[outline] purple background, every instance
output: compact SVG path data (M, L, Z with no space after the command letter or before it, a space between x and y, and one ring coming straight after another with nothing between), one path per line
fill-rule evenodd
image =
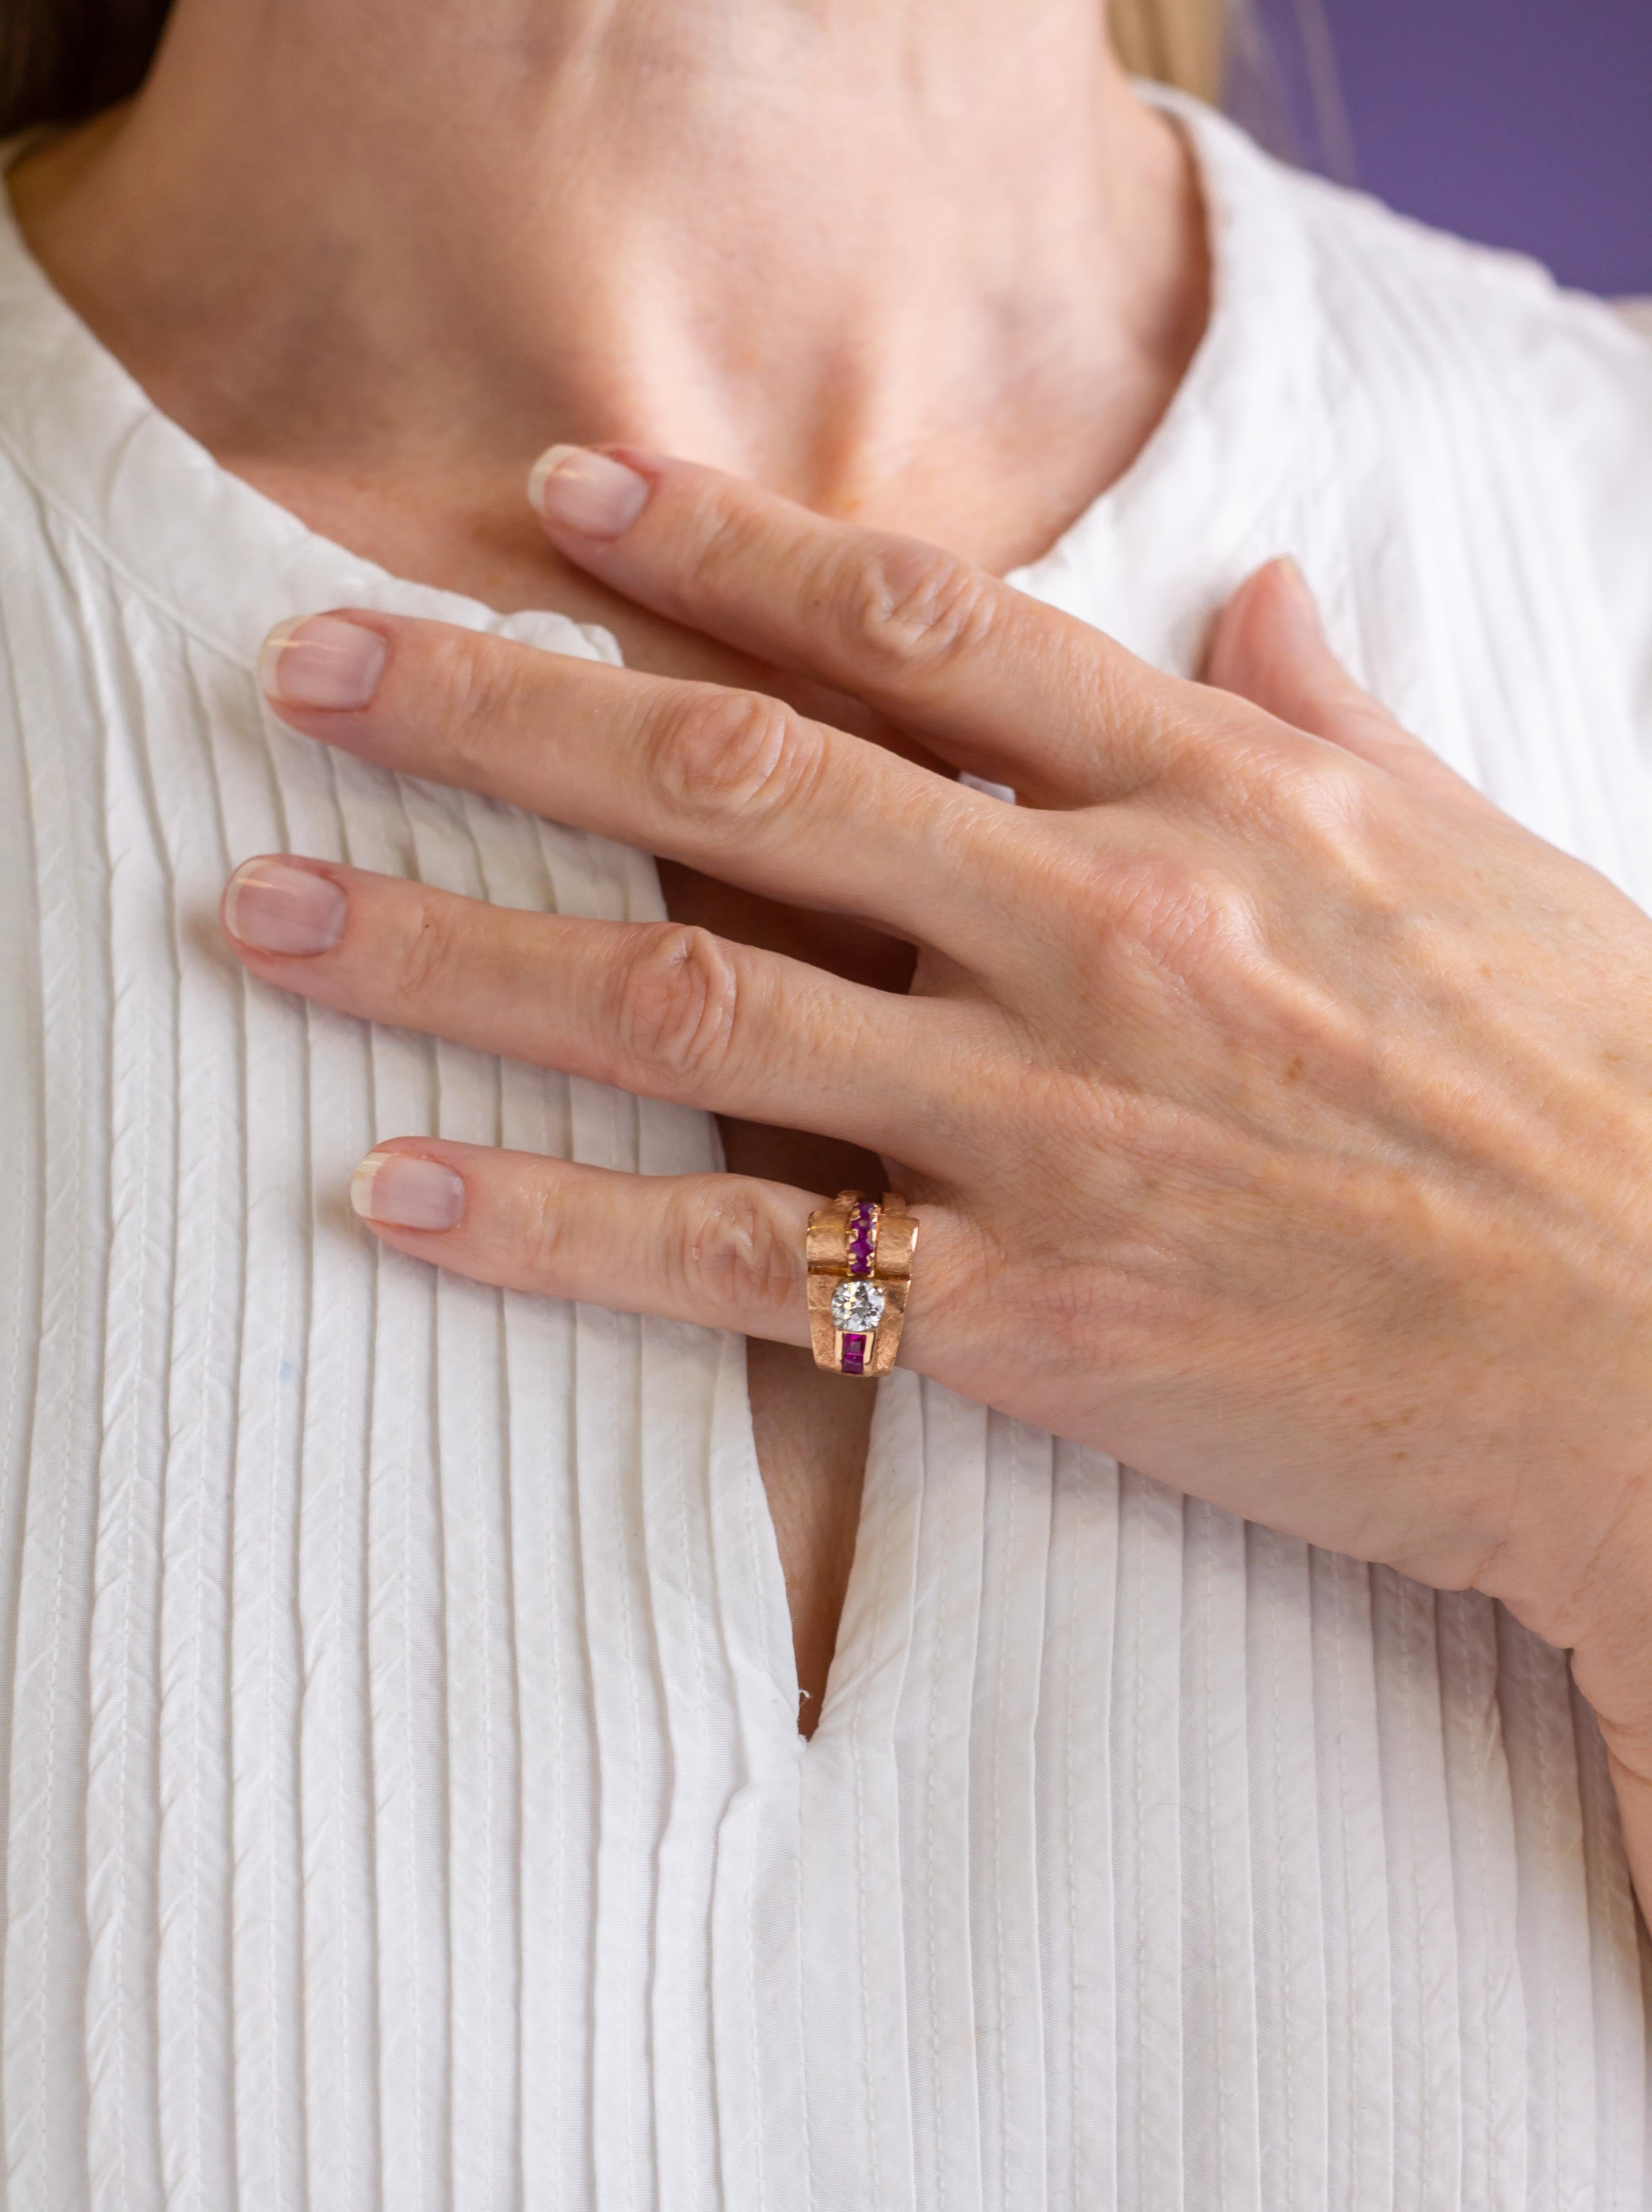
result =
M1351 146L1353 179L1395 207L1462 234L1535 254L1565 282L1608 294L1652 293L1652 0L1324 0Z

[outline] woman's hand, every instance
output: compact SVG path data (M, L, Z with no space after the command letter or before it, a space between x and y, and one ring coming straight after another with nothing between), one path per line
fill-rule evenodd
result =
M316 861L252 861L231 882L225 921L249 969L336 1008L729 1115L824 1133L880 1152L923 1222L902 1364L1254 1519L1446 1587L1479 1586L1570 1647L1625 1766L1652 1772L1652 1660L1641 1649L1652 1560L1652 923L1599 877L1503 817L1355 689L1323 645L1304 589L1284 564L1261 573L1225 612L1205 688L1157 675L1096 632L928 548L825 521L708 471L629 454L634 471L574 459L573 520L547 519L558 547L639 602L864 700L949 763L1018 790L1013 807L758 696L641 676L417 622L363 613L302 624L270 662L274 702L293 726L381 764L477 791L655 851L770 897L869 921L918 948L909 997L672 924L645 928L515 913ZM357 1206L387 1243L488 1281L805 1343L804 1224L819 1194L737 1176L651 1180L419 1138L381 1146L357 1177Z

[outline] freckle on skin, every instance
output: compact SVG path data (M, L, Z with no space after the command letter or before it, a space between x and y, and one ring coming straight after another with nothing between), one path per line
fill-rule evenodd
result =
M1284 1079L1287 1082L1293 1082L1298 1079L1302 1074L1305 1064L1303 1057L1299 1054L1294 1058L1285 1069Z

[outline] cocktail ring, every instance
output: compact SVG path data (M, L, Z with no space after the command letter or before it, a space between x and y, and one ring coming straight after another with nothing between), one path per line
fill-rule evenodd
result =
M869 1377L885 1374L895 1363L902 1326L919 1224L899 1194L887 1192L879 1204L860 1192L845 1191L829 1206L811 1214L807 1234L807 1293L812 1348L817 1364L831 1372Z

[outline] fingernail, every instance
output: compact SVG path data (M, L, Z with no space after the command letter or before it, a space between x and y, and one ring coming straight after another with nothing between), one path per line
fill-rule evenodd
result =
M282 860L260 859L245 864L231 877L224 896L224 921L231 935L242 943L263 951L290 955L313 955L333 948L342 934L348 908L345 893L330 877Z
M1288 595L1298 616L1310 623L1316 633L1321 632L1322 627L1317 601L1299 564L1292 556L1286 555L1279 557L1277 565Z
M635 522L647 501L651 487L644 477L611 458L574 446L556 445L540 456L529 475L529 499L543 517L586 536L604 539L616 538Z
M307 708L362 709L371 702L383 672L387 651L385 638L365 625L333 616L323 615L290 619L272 629L261 649L258 672L261 688L273 702Z
M428 1231L449 1230L459 1223L465 1209L465 1187L459 1175L440 1163L416 1155L377 1150L366 1157L355 1171L350 1188L351 1204L359 1216L386 1225Z

